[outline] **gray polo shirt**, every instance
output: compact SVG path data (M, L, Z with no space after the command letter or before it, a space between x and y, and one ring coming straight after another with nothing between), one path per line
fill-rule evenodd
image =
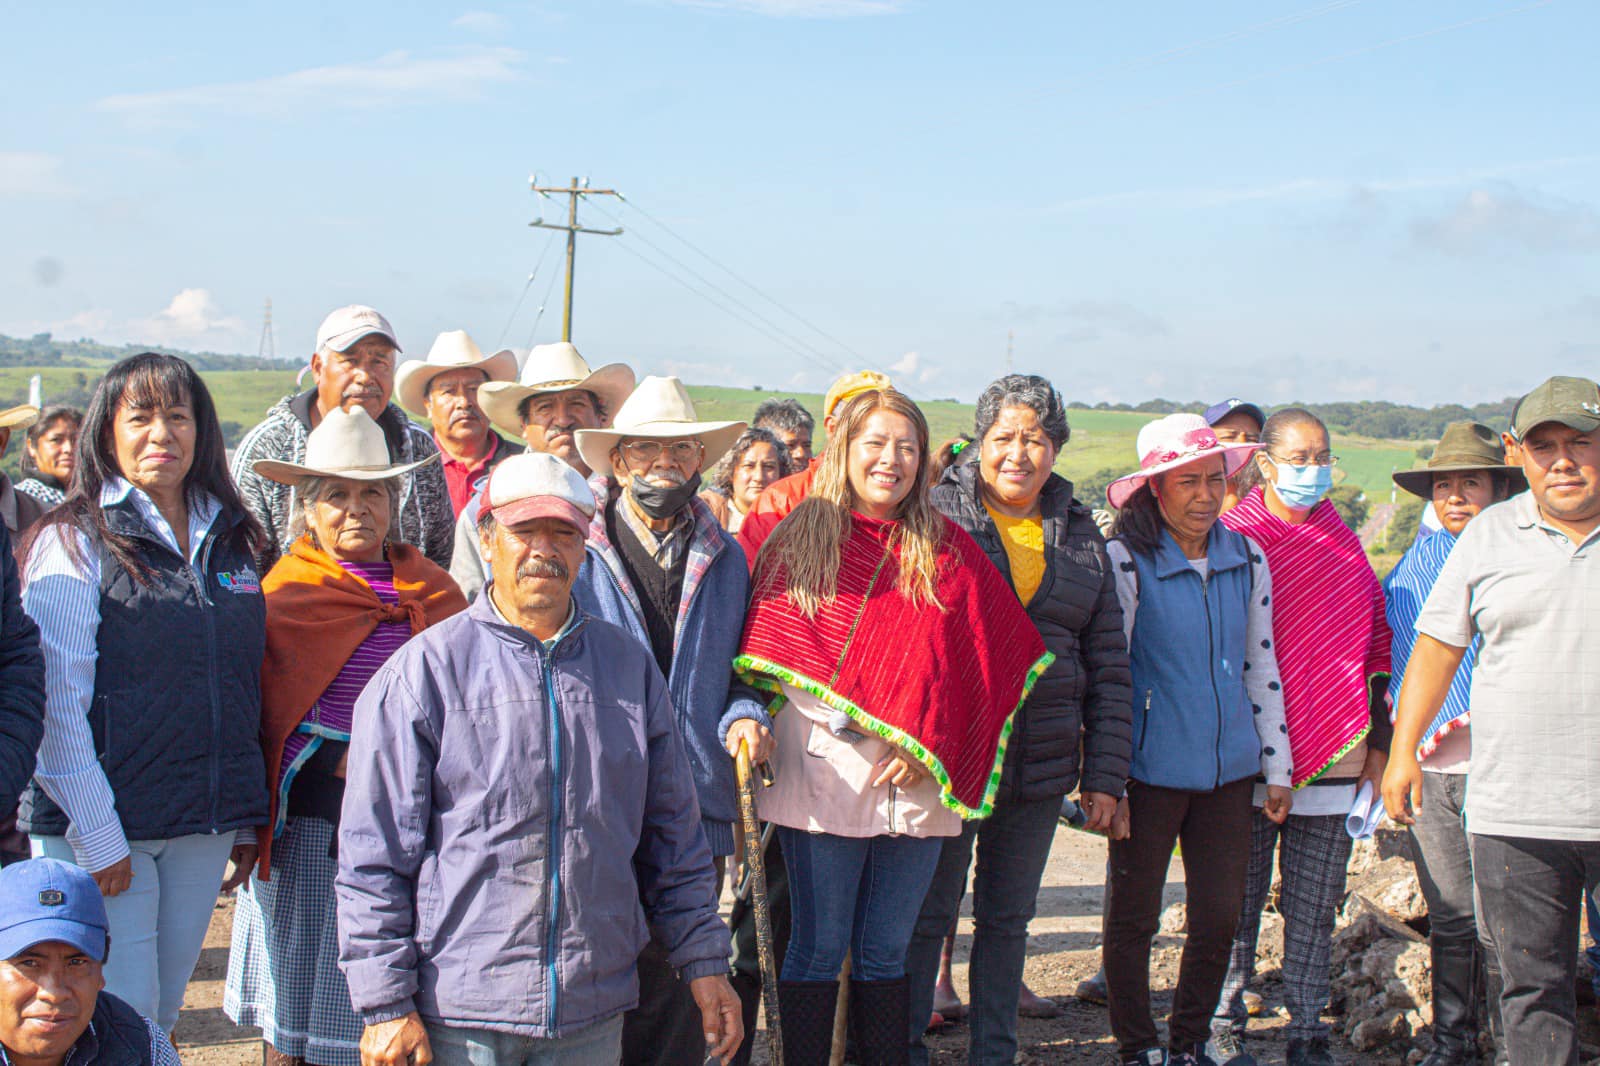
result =
M1472 677L1471 703L1472 760L1466 815L1468 830L1480 834L1555 840L1600 841L1600 529L1578 545L1541 518L1531 493L1525 492L1485 510L1467 526L1445 564L1416 623L1417 631L1456 647L1468 647L1476 634L1484 639Z

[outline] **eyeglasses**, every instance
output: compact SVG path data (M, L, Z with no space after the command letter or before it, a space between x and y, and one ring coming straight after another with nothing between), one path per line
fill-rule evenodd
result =
M630 440L621 445L622 452L629 461L642 464L655 462L660 456L664 447L670 460L678 465L687 465L698 461L704 450L703 444L697 440L680 440L668 444L655 440Z
M1300 467L1309 466L1335 468L1341 460L1338 456L1330 454L1324 454L1312 457L1303 455L1291 456L1278 456L1268 452L1268 456L1275 462Z

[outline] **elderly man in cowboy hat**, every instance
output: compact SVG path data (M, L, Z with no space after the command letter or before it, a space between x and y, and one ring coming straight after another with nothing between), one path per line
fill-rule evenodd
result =
M409 420L399 406L391 402L399 344L387 319L371 307L352 305L332 311L320 325L310 365L315 387L274 404L260 423L244 437L234 455L232 472L245 504L263 526L276 549L263 563L268 568L293 540L289 527L291 496L290 487L268 480L254 470L256 461L303 462L308 435L331 410L361 407L383 429L392 462L417 463L438 451L431 433ZM442 567L449 565L453 543L453 514L443 469L431 463L405 476L396 521L399 537Z
M605 427L635 386L632 369L616 362L592 370L573 344L560 342L532 348L517 381L489 381L478 388L478 404L498 431L521 438L532 452L554 454L597 486L597 498L604 490L604 469L597 474L586 465L576 448L577 431ZM488 569L478 549L477 519L481 503L475 498L463 508L457 520L451 573L469 600L475 597L488 578Z
M728 933L717 916L716 882L673 695L638 637L592 615L572 594L596 500L582 477L549 454L524 454L494 468L483 491L482 546L493 562L494 580L469 608L413 638L381 668L356 701L336 882L342 963L355 1007L366 1023L360 1049L365 1066L517 1066L528 1063L616 1063L627 1010L636 1000L635 966L650 928L665 946L693 1002L694 1048L678 1061L700 1065L710 1053L726 1061L743 1036L738 1003L727 980Z
M685 387L676 377L646 377L618 411L610 429L579 429L576 444L587 467L608 473L621 491L608 494L590 525L587 557L574 592L584 611L622 627L646 648L665 679L695 780L702 828L720 869L734 849L733 823L737 812L732 764L725 747L729 733L747 738L753 753L764 750L771 721L752 690L734 683L730 666L742 633L749 589L748 571L741 551L697 494L701 471L716 463L745 428L744 422L700 421ZM672 971L665 949L655 942L640 955L641 1003L625 1024L625 1063L697 1063L703 1053L693 1001Z
M1411 828L1417 872L1430 915L1434 1047L1426 1066L1452 1066L1477 1060L1478 974L1487 973L1489 1029L1498 1036L1499 970L1488 940L1481 942L1475 914L1470 842L1462 817L1471 760L1470 699L1473 664L1469 657L1457 670L1444 704L1417 745L1416 754L1423 769L1423 803ZM1506 466L1503 442L1491 427L1465 420L1447 426L1431 458L1419 468L1393 474L1396 486L1427 501L1440 526L1435 534L1418 537L1384 581L1386 612L1392 633L1390 699L1397 702L1416 639L1415 622L1459 536L1484 509L1527 487L1522 469Z
M433 428L433 440L441 455L453 516L458 517L486 472L509 455L524 451L523 447L494 432L478 402L478 387L489 382L512 382L518 373L515 354L507 348L486 357L465 330L439 333L425 359L402 362L395 379L395 392L402 409L427 418Z
M1463 662L1471 655L1471 765L1465 807L1479 928L1491 939L1503 978L1500 1010L1511 1063L1577 1063L1579 1050L1574 983L1582 896L1600 883L1600 789L1594 786L1600 757L1600 566L1600 390L1592 380L1558 375L1517 401L1510 427L1528 490L1484 510L1461 532L1421 609L1399 699L1391 757L1382 784L1388 814L1408 825L1433 802L1418 751L1432 735Z

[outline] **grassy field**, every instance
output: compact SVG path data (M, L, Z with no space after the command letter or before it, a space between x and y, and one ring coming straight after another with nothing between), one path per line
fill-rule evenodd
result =
M1073 409L1069 411L1072 436L1056 467L1067 478L1082 481L1103 470L1127 471L1134 466L1136 432L1153 416L1137 413ZM235 422L246 428L255 424L272 404L295 389L294 374L286 371L241 371L204 372L223 422ZM1370 496L1387 500L1392 468L1409 468L1415 460L1414 443L1337 436L1333 444L1346 480L1362 488ZM764 398L791 395L819 417L818 447L823 443L820 427L821 394L790 394L710 386L690 385L699 416L705 420L746 419ZM42 374L46 403L51 395L78 390L100 374L96 368L0 368L0 397L24 394L31 374ZM973 429L973 405L934 401L923 405L934 441L941 442Z

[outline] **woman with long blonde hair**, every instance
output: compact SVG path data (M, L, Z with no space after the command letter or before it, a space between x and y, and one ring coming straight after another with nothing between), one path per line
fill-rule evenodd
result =
M737 669L753 684L774 694L776 783L761 795L761 818L776 824L790 877L793 927L780 983L788 1066L827 1062L840 967L848 950L852 960L850 1007L863 1066L906 1062L909 1011L904 964L909 937L941 851L941 839L991 811L1013 713L1052 658L1015 596L972 538L935 511L928 497L929 451L927 422L915 404L895 390L865 392L842 405L809 496L778 526L756 560L753 599Z

